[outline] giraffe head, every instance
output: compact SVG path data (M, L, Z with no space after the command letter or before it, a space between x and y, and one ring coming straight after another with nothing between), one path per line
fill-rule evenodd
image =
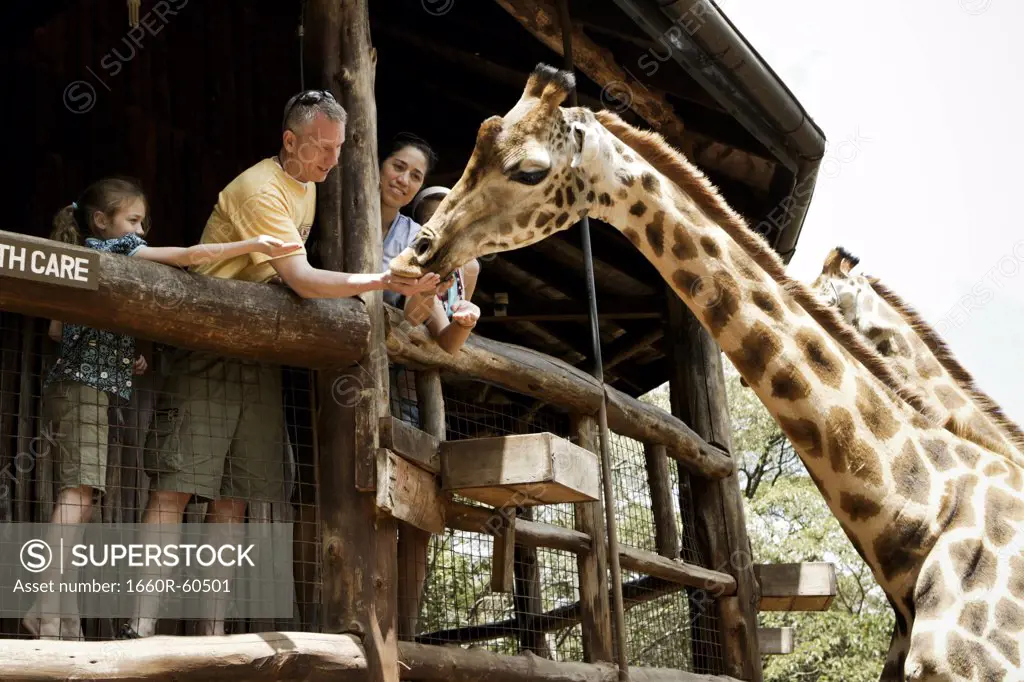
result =
M836 307L851 322L851 313L855 307L857 294L859 289L859 277L850 273L859 263L859 259L838 245L830 251L826 257L820 274L810 286L811 290L824 304Z
M575 86L573 74L540 63L530 76L517 104L503 116L492 116L481 123L473 152L463 174L409 247L391 261L391 270L399 275L416 276L433 271L444 277L461 265L480 256L525 247L569 227L588 212L596 197L587 198L586 188L595 184L587 169L611 140L590 111L583 108L562 109L561 104Z
M891 353L893 344L898 342L897 336L900 322L885 306L881 305L868 277L859 273L855 274L851 272L859 263L859 259L838 245L829 252L824 261L821 273L811 285L811 289L823 303L836 307L846 320L872 343L883 354Z

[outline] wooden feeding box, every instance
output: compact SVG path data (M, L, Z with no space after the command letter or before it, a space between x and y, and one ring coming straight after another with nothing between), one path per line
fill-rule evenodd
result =
M601 483L599 461L595 454L551 433L539 433L441 442L440 447L442 488L494 507L520 506L600 500Z
M754 571L761 588L759 611L827 611L837 594L837 578L834 564L827 562L808 562L784 564L754 564Z

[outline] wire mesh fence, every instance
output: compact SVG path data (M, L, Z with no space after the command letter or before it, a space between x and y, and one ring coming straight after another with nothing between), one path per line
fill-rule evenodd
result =
M68 358L64 330L52 336L48 321L0 312L0 523L47 522L61 514L74 522L143 523L155 515L153 499L177 487L163 484L188 474L191 486L205 480L205 495L186 495L175 510L186 524L228 516L246 523L286 522L293 527L292 556L294 602L291 618L263 619L224 618L223 633L284 629L316 631L320 630L321 574L319 537L315 373L299 368L272 368L196 354L139 340L130 371L117 367L132 383L106 391L106 402L95 398L101 391L55 392L50 377L62 361L83 364L83 357ZM558 661L584 661L579 558L572 552L514 544L508 557L500 534L448 529L436 535L408 530L412 549L399 564L401 637L429 644L471 644L507 655L527 651ZM627 639L631 664L720 672L722 657L713 605L692 590L626 571ZM445 387L446 437L451 440L548 432L575 441L570 415L535 400L461 380ZM613 434L611 455L616 516L621 544L659 552L649 456L642 443ZM688 478L673 465L667 468L670 510L678 535L674 556L705 566L695 534ZM422 426L414 373L394 365L390 375L391 413L418 427ZM572 529L576 522L573 503L514 508L516 519ZM83 618L72 635L96 640L116 636L130 620ZM199 634L205 632L195 620L163 620L155 624L154 634ZM86 371L108 379L120 356L98 357ZM0 634L29 636L20 620L0 619ZM60 402L76 405L78 420L61 430ZM239 499L239 505L217 508L209 499ZM182 460L182 454L198 451L210 456ZM135 365L138 354L147 358L145 372ZM456 496L456 501L479 507L472 499Z
M251 593L208 594L215 633L315 628L319 591L316 468L312 376L308 370L267 366L172 348L96 329L2 312L0 316L0 508L0 522L54 524L172 524L291 524L289 545L272 549L294 556L293 612L279 618L238 617ZM104 639L123 634L126 625L145 634L192 634L198 632L196 621L158 618L164 598L138 596L136 619L84 617L39 607L36 618L3 618L0 629L5 636L50 635L65 638Z
M556 661L584 661L578 558L571 552L517 545L511 567L513 575L500 585L502 567L494 565L504 555L495 551L501 535L450 530L432 540L417 641L436 644L471 644L499 653L531 652ZM670 582L625 571L628 654L633 665L672 667L690 671L715 672L721 670L721 653L713 605L702 592L685 590ZM526 397L496 394L482 384L469 389L447 390L445 398L447 438L455 440L547 431L574 440L568 416L549 409ZM650 551L658 551L654 528L654 507L645 450L639 442L612 433L611 452L616 515L621 543ZM668 467L671 509L678 535L674 556L696 564L702 563L688 505L688 486L680 490L679 471L673 466ZM541 522L565 528L574 528L574 505L556 504L516 509L516 519ZM409 410L392 402L393 409Z
M610 440L616 520L620 544L680 559L707 568L696 536L688 476L671 462L657 462L664 454L633 439L611 433ZM628 655L631 665L675 668L693 672L716 674L723 671L722 655L713 600L706 590L686 589L664 580L623 570L625 612ZM656 518L662 516L663 524L660 537Z
M431 538L421 614L415 640L431 644L471 643L498 653L511 654L527 651L555 660L582 660L580 628L571 617L559 617L556 612L579 602L578 572L574 553L515 545L511 557L496 554L495 542L502 543L501 536L448 529L444 535ZM447 439L452 440L547 432L566 437L569 429L569 416L551 411L535 401L510 399L504 394L492 394L490 400L480 399L490 391L485 385L478 385L474 397L446 388L445 403ZM520 507L505 511L519 519L540 521L572 529L574 521L572 504L555 504L536 507ZM408 414L408 408L400 404L404 397L392 401L392 409ZM472 499L456 495L457 502L478 506ZM401 385L403 379L399 375L393 385Z

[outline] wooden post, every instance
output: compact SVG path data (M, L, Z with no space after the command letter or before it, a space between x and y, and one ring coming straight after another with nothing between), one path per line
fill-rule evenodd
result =
M32 475L34 467L34 458L32 452L34 434L32 408L34 352L34 331L36 318L26 317L23 321L21 348L18 409L18 427L17 446L14 463L16 481L14 506L15 512L14 521L22 523L32 522L31 512L32 492Z
M399 678L396 619L397 603L396 565L397 553L397 529L395 520L377 516L374 491L380 416L388 410L387 354L385 349L382 293L378 291L362 295L370 322L368 353L356 367L321 372L317 386L320 409L318 422L322 492L321 499L323 544L323 627L329 633L349 632L360 637L366 654L368 679L374 682L397 682ZM324 45L340 45L340 60L336 65L329 54L321 54L322 84L332 89L347 111L346 138L339 167L331 173L341 175L339 203L336 184L328 184L319 195L321 235L325 246L324 268L357 272L378 272L382 256L376 139L376 110L373 88L375 57L370 42L367 0L313 0L309 6L311 19L307 24L325 32ZM333 210L340 202L340 215Z
M16 447L14 440L16 414L15 410L16 396L15 380L18 374L18 324L23 318L10 313L1 313L0 318L0 522L7 523L13 520L13 503Z
M398 553L399 590L398 599L399 637L404 640L411 639L417 634L419 614L425 582L427 578L428 554L431 533L401 522L399 528ZM439 370L433 369L415 372L415 383L422 430L441 441L446 440L446 428L443 391Z
M578 503L574 505L575 529L591 537L591 548L589 552L578 554L577 559L580 581L580 602L582 614L582 625L584 658L586 662L613 662L612 632L608 580L608 562L603 502L596 502ZM594 452L598 450L597 424L595 419L589 416L573 415L572 431L579 446Z
M730 574L737 580L737 595L729 597L717 597L711 589L698 600L691 597L691 608L706 608L711 598L716 608L723 647L725 674L741 679L761 682L763 675L757 637L757 619L758 597L738 475L734 474L719 480L700 481L691 488L696 535L710 568ZM668 296L669 336L673 369L670 379L674 414L689 424L699 436L726 451L731 451L730 424L720 350L714 341L680 300L673 294Z
M513 554L514 558L512 569L515 587L514 592L515 617L522 625L519 631L520 652L528 651L543 658L551 658L552 654L548 647L544 632L526 626L529 616L543 613L543 605L539 573L538 549L516 543ZM533 521L533 507L522 507L516 511L518 518L527 521ZM504 530L514 534L517 516L512 516ZM495 538L495 543L501 542L503 538Z
M674 508L672 502L672 493L668 459L665 446L648 443L644 443L647 474L652 501L652 509L655 527L655 541L657 552L663 556L674 558L680 557L681 541Z

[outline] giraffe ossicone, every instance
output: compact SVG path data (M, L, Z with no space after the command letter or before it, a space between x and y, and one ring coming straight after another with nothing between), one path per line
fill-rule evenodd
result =
M826 502L892 604L896 623L881 680L1024 680L1021 661L1024 626L1024 469L1011 459L946 430L928 396L906 381L832 306L821 303L809 287L787 277L781 260L724 200L704 175L657 133L639 131L611 112L561 107L574 83L571 74L538 64L512 110L484 121L464 173L420 232L416 242L391 262L394 273L417 277L427 270L444 276L470 259L532 245L588 215L620 230L651 263L711 335L786 434Z

